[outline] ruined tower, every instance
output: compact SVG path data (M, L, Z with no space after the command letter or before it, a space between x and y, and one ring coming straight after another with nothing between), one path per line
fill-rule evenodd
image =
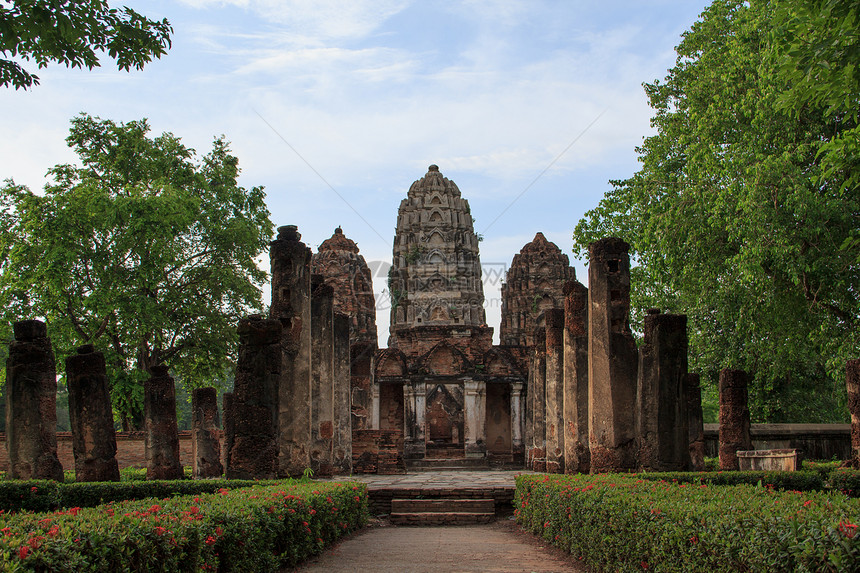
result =
M392 301L389 347L398 349L408 356L422 355L441 340L450 339L459 348L469 354L477 351L476 342L485 351L491 345L483 306L484 298L478 247L479 240L474 230L468 202L463 199L456 184L443 176L436 165L431 165L427 174L413 183L399 208L393 254L393 263L389 276L389 289Z
M519 254L514 256L501 290L502 302L500 337L501 344L507 346L533 346L535 328L544 326L544 312L548 309L564 309L563 284L575 277L574 269L570 266L568 257L553 243L548 241L542 233L538 232L533 240L522 248Z
M377 339L376 311L370 270L356 243L345 236L339 226L332 236L320 245L317 253L313 254L311 263L312 273L322 275L326 284L334 288L334 312L348 315L350 320L349 331L351 344L362 343L372 343L375 347Z

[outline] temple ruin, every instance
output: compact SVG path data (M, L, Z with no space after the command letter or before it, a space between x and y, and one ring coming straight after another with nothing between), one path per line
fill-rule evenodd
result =
M703 465L704 435L698 375L687 372L687 317L650 310L644 321L644 340L638 349L630 325L630 258L626 242L608 237L590 245L588 287L577 281L567 256L540 232L514 256L502 287L501 344L493 344L493 328L486 324L479 243L469 205L456 185L431 164L427 173L412 184L399 207L388 286L391 302L388 347L377 347L376 307L370 270L359 250L339 226L314 254L294 225L281 227L270 247L272 290L269 318L253 315L238 323L240 345L234 391L224 395L224 433L218 430L214 388L194 392L194 476L220 475L222 442L227 478L244 478L361 473L402 473L411 468L472 467L520 467L549 472L585 472L699 469ZM17 322L7 368L7 444L13 475L62 478L50 429L56 422L54 359L43 322ZM180 478L173 381L165 366L155 366L145 388L147 477ZM750 447L744 372L727 370L721 374L721 465L732 468L733 450ZM81 415L98 397L80 384L94 382L102 389L103 360L88 347L69 359L69 377L77 436L105 426L105 413L90 419ZM111 464L111 448L100 451L84 440L74 451L82 466ZM852 362L847 374L852 414L857 417L858 369Z

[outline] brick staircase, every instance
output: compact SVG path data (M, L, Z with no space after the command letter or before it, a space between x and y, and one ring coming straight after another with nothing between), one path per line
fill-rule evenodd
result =
M439 499L391 499L390 523L401 525L458 525L488 523L495 519L495 500L491 498L485 499L463 499L441 498Z
M428 458L409 460L406 461L406 468L408 472L433 471L468 470L482 470L491 469L487 459L483 458L461 458Z

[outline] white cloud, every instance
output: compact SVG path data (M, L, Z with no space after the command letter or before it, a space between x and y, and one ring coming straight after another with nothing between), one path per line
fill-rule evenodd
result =
M301 31L301 37L334 40L340 40L360 38L372 33L387 19L404 9L410 3L400 0L206 0L180 0L184 3L198 9L231 6L238 7L254 12L267 22L282 25L287 32Z

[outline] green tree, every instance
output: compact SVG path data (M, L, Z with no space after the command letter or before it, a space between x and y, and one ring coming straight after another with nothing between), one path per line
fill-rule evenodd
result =
M141 382L153 365L164 364L188 387L203 386L230 371L237 343L236 324L240 317L262 306L260 286L268 275L256 266L255 259L266 247L273 230L261 186L247 190L237 185L238 165L223 138L215 139L212 150L198 163L194 153L169 132L150 139L146 120L120 124L83 115L73 118L68 142L80 158L81 165L58 165L49 171L52 181L41 195L8 181L2 189L0 295L9 320L38 316L47 319L59 362L79 344L92 343L105 352L111 371L113 402L127 429L140 417L142 398Z
M809 105L822 109L833 130L817 153L822 166L822 184L840 182L840 191L857 194L860 189L860 97L860 4L854 0L807 0L803 2L779 2L774 14L774 44L777 48L779 72L787 87L780 102L798 118ZM856 228L843 245L844 249L853 251L860 260L860 234Z
M633 271L632 304L639 314L650 305L690 316L690 368L702 373L712 398L719 369L727 367L743 368L752 374L751 411L756 421L843 421L845 359L857 356L860 283L858 260L842 246L860 224L860 200L856 191L843 187L844 179L823 166L818 155L841 125L822 102L810 101L799 109L788 109L784 102L789 85L783 75L785 47L775 41L774 3L716 0L682 38L676 64L665 79L645 85L656 130L637 150L642 167L630 179L612 182L613 190L577 225L574 240L581 254L590 242L604 236L620 236L630 243L637 266Z
M68 66L91 69L100 65L97 52L106 52L121 70L140 69L154 58L160 58L171 45L170 35L173 30L166 19L159 21L149 19L130 8L113 9L103 0L12 0L0 4L0 85L26 89L39 83L39 77L26 70L11 57L26 61L34 60L39 68L45 68L51 61Z

